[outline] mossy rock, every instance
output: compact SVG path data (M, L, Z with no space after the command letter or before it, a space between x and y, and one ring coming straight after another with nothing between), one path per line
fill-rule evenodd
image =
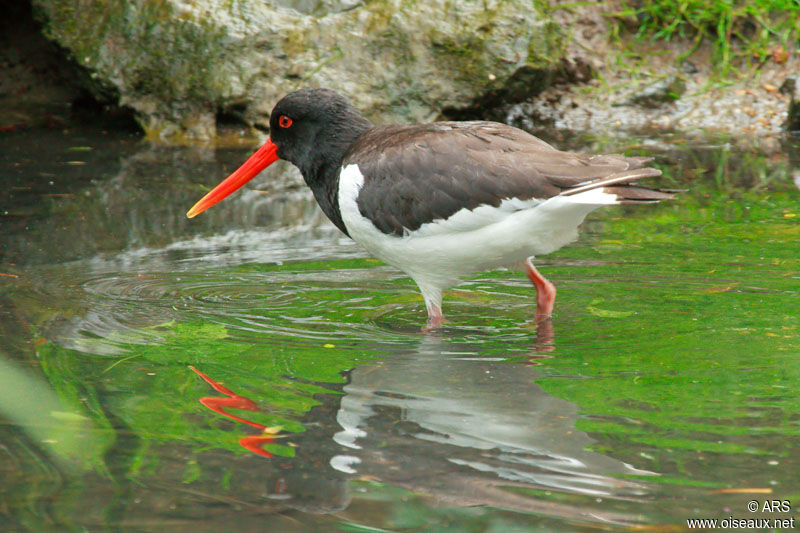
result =
M344 93L374 121L421 121L435 119L442 109L463 107L490 92L502 91L508 79L519 80L518 71L553 69L564 55L562 34L537 3L525 0L415 2L408 0L313 0L264 2L259 0L198 0L189 4L177 0L96 2L85 0L32 0L38 17L44 24L46 35L67 49L92 75L92 92L118 95L119 104L131 107L148 136L167 141L205 141L215 136L215 117L232 109L249 125L266 125L269 110L283 94L305 86L326 86ZM526 94L517 87L509 95Z

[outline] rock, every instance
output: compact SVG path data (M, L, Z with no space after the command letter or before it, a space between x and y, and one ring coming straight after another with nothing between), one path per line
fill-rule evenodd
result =
M117 94L120 103L133 109L148 137L174 142L212 139L217 115L235 116L250 125L265 126L273 104L286 93L305 86L327 86L345 94L374 121L423 121L435 118L441 109L464 105L487 93L500 91L514 98L524 98L544 89L533 82L547 79L545 73L558 67L564 48L559 29L529 0L487 0L483 2L432 0L428 2L336 0L193 0L91 2L87 0L32 0L47 36L65 48L91 73L93 93Z
M781 85L778 90L782 94L788 95L794 98L795 93L797 86L796 79L793 77L787 77Z
M683 94L685 90L685 83L683 79L676 75L672 74L647 85L640 89L631 96L616 105L636 105L647 108L656 108L661 106L666 103L671 103L679 99Z
M63 117L70 108L71 103L82 98L82 88L80 78L73 66L58 53L57 46L43 37L39 25L33 21L30 5L23 2L5 2L4 7L4 16L0 23L0 128L2 132L33 127L63 123Z
M800 135L800 102L798 99L798 89L795 77L787 77L778 90L780 93L789 97L789 101L786 118L783 124L785 130L794 136Z
M696 65L692 62L686 59L685 59L680 62L680 69L684 74L691 75L698 74L699 70Z
M567 68L575 70L574 81L586 81L597 71L604 67L610 51L608 36L611 31L608 21L615 11L615 6L605 2L575 2L571 0L549 0L550 12L556 24L560 26L567 36L566 41Z
M789 103L786 120L784 123L784 129L794 135L800 135L800 101L793 99Z

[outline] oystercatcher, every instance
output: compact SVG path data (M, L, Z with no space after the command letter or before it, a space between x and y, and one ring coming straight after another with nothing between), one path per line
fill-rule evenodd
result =
M675 191L648 188L635 184L636 180L659 176L662 171L646 166L653 158L616 155L589 155L561 151L522 130L500 123L480 121L375 126L342 96L329 89L311 88L289 93L276 104L270 116L270 139L233 173L191 208L186 216L192 218L232 193L277 159L286 159L298 167L324 213L338 228L379 259L407 273L418 284L428 312L427 330L442 327L442 290L458 283L462 276L498 267L519 266L524 270L537 291L536 323L551 317L556 293L554 285L540 274L530 261L533 256L552 252L576 239L578 226L589 212L606 205L650 203L672 198Z

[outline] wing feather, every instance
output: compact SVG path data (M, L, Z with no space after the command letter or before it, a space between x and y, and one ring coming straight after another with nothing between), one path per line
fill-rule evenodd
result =
M624 202L626 189L633 180L661 175L659 170L646 166L653 158L617 155L590 155L560 151L532 135L507 125L491 122L441 122L429 124L406 126L382 126L371 129L359 138L344 156L343 167L355 162L366 179L357 199L359 211L384 233L402 235L435 220L448 218L462 209L472 210L484 205L498 207L506 199L543 200L560 194L568 195L600 187L613 186L615 194ZM667 192L645 193L654 190L639 186L631 194L630 202L657 201L671 195Z

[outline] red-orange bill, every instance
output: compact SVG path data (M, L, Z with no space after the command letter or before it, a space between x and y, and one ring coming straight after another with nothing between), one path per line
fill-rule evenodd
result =
M269 138L266 143L249 158L233 173L220 183L200 200L187 212L187 217L192 218L218 203L252 179L268 166L280 158L276 155L277 147Z

